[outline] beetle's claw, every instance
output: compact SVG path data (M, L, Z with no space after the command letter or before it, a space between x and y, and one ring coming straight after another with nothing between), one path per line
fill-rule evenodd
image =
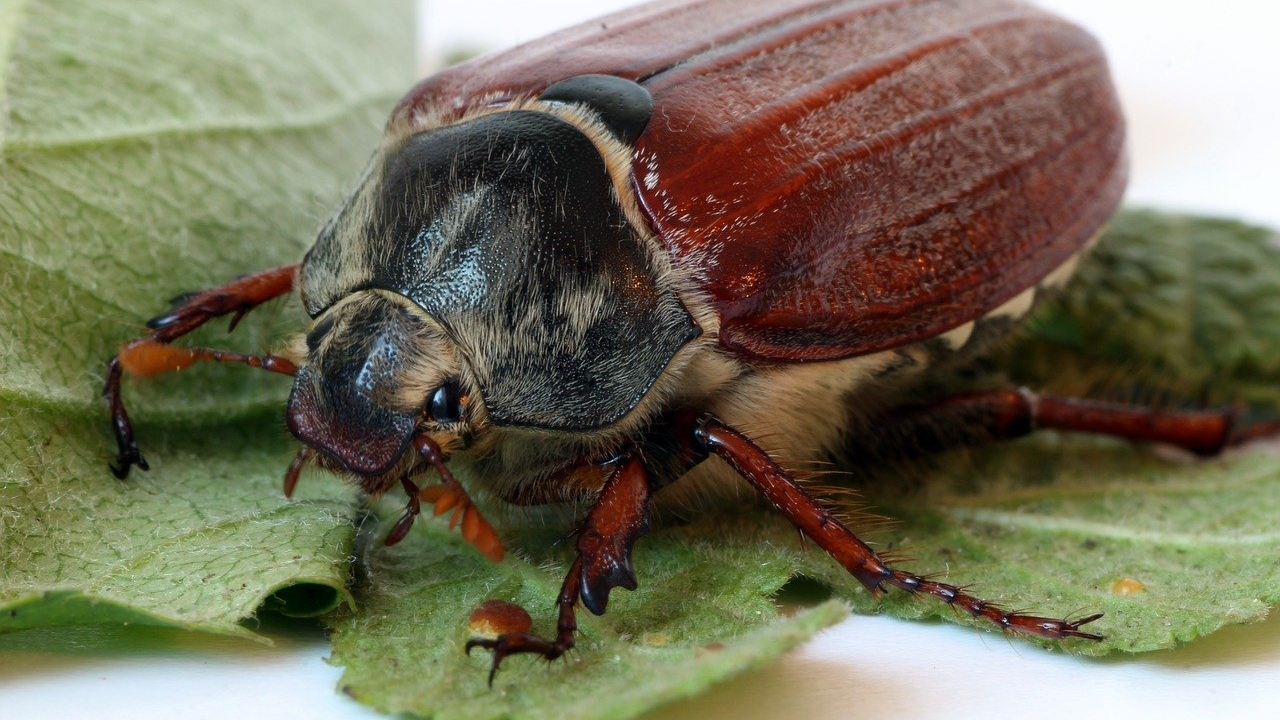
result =
M177 322L181 317L180 311L175 310L154 317L148 320L145 325L149 330L158 330L169 326Z
M1087 616L1078 620L1066 622L1061 630L1064 637L1077 637L1090 640L1099 641L1106 639L1104 635L1079 631L1078 628L1083 625L1090 623L1103 617L1105 613L1099 612Z
M571 641L567 643L549 641L539 636L527 633L507 633L494 638L470 638L465 645L465 650L468 655L473 648L478 647L492 651L493 655L488 677L488 684L491 688L497 672L503 659L513 654L528 653L538 654L548 661L554 660L562 656L571 645Z
M132 466L136 466L144 471L149 471L149 464L139 450L136 444L121 448L114 463L109 463L109 468L114 476L121 480L126 479Z
M1106 638L1103 635L1079 630L1081 626L1102 618L1104 614L1100 612L1089 615L1077 620L1060 619L1011 613L1006 616L1008 629L1054 640L1064 640L1068 638L1078 638L1094 641L1100 641Z
M235 313L230 320L227 332L229 333L233 331L246 314L252 309L252 305L243 305L235 310Z
M470 638L465 645L465 652L469 656L472 649L476 647L480 647L493 651L490 669L487 678L487 684L491 689L502 659L509 653L500 650L497 639L479 638Z

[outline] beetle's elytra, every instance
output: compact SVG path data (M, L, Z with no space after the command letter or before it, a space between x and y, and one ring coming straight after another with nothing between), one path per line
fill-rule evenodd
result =
M145 466L119 395L121 372L146 375L206 360L240 362L295 376L285 420L303 447L285 475L288 494L304 466L316 465L350 476L372 495L401 485L410 500L387 542L403 539L424 501L460 509L464 535L492 558L502 546L450 472L462 465L487 499L524 504L590 498L560 598L555 638L514 632L469 643L493 651L493 669L513 652L557 657L574 644L576 605L603 613L612 587L636 587L630 548L648 528L650 505L745 480L872 591L890 585L943 600L1004 628L1052 638L1100 638L1079 628L1099 616L1069 620L1010 613L952 586L889 566L797 484L785 468L858 444L911 437L913 447L944 443L933 428L962 423L970 440L1012 437L1042 426L1103 432L1210 452L1272 428L1232 429L1226 413L1163 413L1003 389L940 399L923 407L892 409L883 399L926 378L931 368L970 356L1024 315L1042 289L1062 282L1118 204L1126 178L1123 122L1100 47L1086 32L1041 10L1010 0L712 0L645 4L428 77L404 96L359 184L298 265L272 269L184 298L110 362L106 387L120 447L115 472ZM313 321L280 354L255 357L169 344L215 316L243 313L293 289ZM418 480L434 470L445 482L420 490ZM751 440L764 433L776 451L770 457Z

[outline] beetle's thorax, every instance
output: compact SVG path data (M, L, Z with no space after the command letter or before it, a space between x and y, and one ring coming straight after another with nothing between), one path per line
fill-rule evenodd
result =
M386 311L418 313L454 350L458 374L489 426L565 436L571 446L581 437L606 435L621 422L652 411L642 407L680 354L701 331L677 290L668 261L620 200L612 169L597 144L579 126L555 114L520 107L403 135L378 152L357 191L324 230L304 261L299 278L304 305L314 318L361 304L349 298L369 292ZM414 367L431 368L432 378L421 382L401 373L396 380L405 389L380 393L396 403L397 429L406 424L411 400L420 403L439 373L429 362L414 360ZM358 360L348 358L334 365L309 361L299 379L322 388L327 372L347 369ZM406 329L398 342L412 342Z

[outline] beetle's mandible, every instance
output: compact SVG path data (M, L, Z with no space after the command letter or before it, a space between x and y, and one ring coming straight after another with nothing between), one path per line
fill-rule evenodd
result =
M242 363L294 376L285 419L303 448L285 475L286 494L308 464L350 476L370 495L402 486L409 503L386 543L403 539L424 501L460 508L466 538L496 560L502 545L449 470L466 465L486 496L518 504L590 499L559 601L558 631L552 639L516 632L467 644L493 651L493 670L513 652L558 657L574 644L576 606L603 614L613 587L636 588L630 549L649 526L650 505L745 481L872 591L892 586L950 603L1006 629L1052 638L1100 638L1080 628L1099 616L1059 619L1005 611L954 586L890 566L802 488L786 470L857 444L907 437L912 448L943 443L936 426L959 426L967 440L1009 438L1043 427L1102 432L1210 453L1273 428L1234 429L1226 412L1165 413L1009 389L960 395L902 410L886 402L940 365L970 356L1025 315L1039 292L1064 280L1121 200L1126 177L1123 120L1097 41L1074 25L1015 0L707 0L643 5L445 71L419 82L400 102L362 179L298 265L275 268L181 298L108 365L106 390L119 446L116 475L146 467L120 396L121 374L149 375L205 361ZM169 344L214 317L243 313L294 290L313 321L277 355L253 356ZM419 488L430 472L444 482ZM752 440L767 434L772 453Z

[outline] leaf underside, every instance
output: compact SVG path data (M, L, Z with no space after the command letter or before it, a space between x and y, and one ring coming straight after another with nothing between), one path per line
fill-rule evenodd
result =
M358 171L388 109L410 82L409 2L369 10L340 0L218 3L32 0L0 3L0 148L0 631L75 624L150 624L252 637L240 621L271 601L294 614L318 614L346 604L328 619L344 692L380 710L438 717L630 717L774 657L842 616L844 605L832 601L780 618L773 596L801 576L862 611L955 619L948 607L894 593L875 601L818 550L804 550L786 523L760 507L728 507L657 527L635 550L640 589L613 593L606 616L579 615L585 634L568 659L548 665L523 656L508 659L492 692L485 687L486 654L463 655L469 611L489 597L517 602L532 611L538 633L553 633L554 600L572 543L554 544L572 520L504 521L501 530L515 552L500 564L488 563L436 520L422 522L402 544L387 550L378 541L396 507L384 508L358 548L354 523L363 512L350 492L332 478L305 477L298 500L280 498L279 478L294 448L279 419L288 381L239 368L200 368L125 388L152 471L119 483L105 470L114 448L98 397L103 361L172 295L300 257L316 227ZM1271 449L1256 446L1204 461L1107 440L1048 435L857 475L866 502L898 523L868 536L920 572L935 572L1005 606L1055 614L1107 611L1096 627L1108 640L1070 645L1079 655L1164 648L1231 623L1259 620L1280 598L1280 463ZM1067 292L1043 305L977 383L1018 382L1066 393L1165 403L1248 401L1259 413L1275 412L1280 362L1280 262L1271 232L1230 222L1133 212L1120 216ZM255 313L233 337L210 328L192 342L259 352L305 321L293 303Z

